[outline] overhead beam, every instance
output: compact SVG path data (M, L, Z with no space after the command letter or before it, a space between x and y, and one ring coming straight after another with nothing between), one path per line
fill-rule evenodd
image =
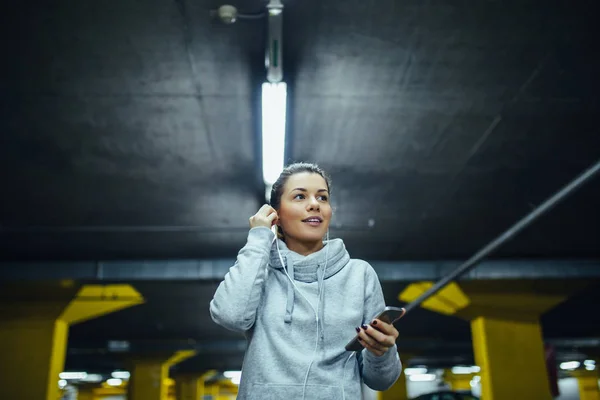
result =
M56 280L61 279L121 281L150 280L202 280L209 281L222 279L234 262L232 259L202 259L196 260L125 261L24 263L20 262L0 262L0 280ZM600 278L600 260L490 260L483 262L464 276L461 280L494 279L517 279ZM447 275L459 265L461 261L370 261L382 282L389 281L404 281L437 280Z

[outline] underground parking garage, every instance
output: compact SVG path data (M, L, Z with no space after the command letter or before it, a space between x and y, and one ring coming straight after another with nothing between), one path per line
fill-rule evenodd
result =
M597 4L522 1L436 2L249 1L229 3L200 0L33 2L12 5L2 16L4 50L0 152L4 187L0 212L0 398L24 400L223 400L256 398L257 375L292 398L388 400L598 400L600 342L600 196L600 138L597 127L599 81L593 22ZM221 297L248 321L243 332L220 324L211 303L230 279L251 288L248 268L258 268L266 283L261 293L281 291L281 305L259 294L247 302L232 291ZM312 257L292 250L299 236L325 232L316 242L320 254L342 243L351 260L340 272L319 265L314 282L303 281L303 269L288 266ZM355 352L344 349L362 323L377 329L371 322L382 305L405 309L405 315L381 333L393 338L382 357L365 347ZM295 162L315 163L326 172L327 199L308 188L288 200L276 181L285 166ZM244 264L245 251L268 236L263 264ZM380 296L353 326L344 326L360 296L369 299ZM379 356L396 368L384 384L374 384ZM276 212L274 234L258 226L265 203ZM358 269L369 272L371 286L345 290L345 281L360 281ZM297 355L265 369L281 348L295 349ZM288 221L294 208L320 221ZM268 331L255 354L259 325L279 327ZM296 342L294 327L303 326L309 342Z

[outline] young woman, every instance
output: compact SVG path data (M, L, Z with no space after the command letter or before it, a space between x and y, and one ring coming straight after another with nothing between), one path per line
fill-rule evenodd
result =
M313 164L298 163L287 166L271 190L271 205L264 205L250 220L250 229L246 245L238 253L237 260L218 287L210 305L211 316L215 322L228 329L243 332L248 342L242 370L238 399L259 400L275 399L346 400L362 400L361 381L374 390L385 390L393 385L400 375L401 365L395 342L399 334L394 327L379 320L372 320L385 306L381 285L373 268L365 261L350 258L341 239L324 241L332 217L329 180L322 170ZM363 349L359 352L347 352L344 346L358 333ZM275 225L277 236L271 229Z

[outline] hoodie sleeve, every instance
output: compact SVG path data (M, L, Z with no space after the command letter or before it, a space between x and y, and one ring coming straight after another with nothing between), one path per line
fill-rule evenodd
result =
M360 353L358 359L364 381L367 386L374 390L381 391L389 389L396 381L400 376L402 367L396 344L383 355L379 357L364 348ZM382 289L378 278L374 269L369 265L366 272L365 286L364 323L371 323L370 319L377 315L385 306L385 302Z
M239 251L235 264L231 267L218 287L210 304L210 313L213 320L218 324L230 330L237 331L246 331L254 325L258 305L260 301L267 272L267 266L269 261L271 244L274 236L273 232L265 227L256 227L249 230L247 244Z

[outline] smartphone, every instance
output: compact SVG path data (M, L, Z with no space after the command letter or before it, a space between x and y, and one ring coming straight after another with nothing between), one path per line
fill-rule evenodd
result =
M378 315L370 320L378 319L385 322L389 324L393 324L403 317L406 311L405 308L401 308L389 306L386 306ZM359 351L363 349L362 345L358 339L358 334L344 347L348 351Z

